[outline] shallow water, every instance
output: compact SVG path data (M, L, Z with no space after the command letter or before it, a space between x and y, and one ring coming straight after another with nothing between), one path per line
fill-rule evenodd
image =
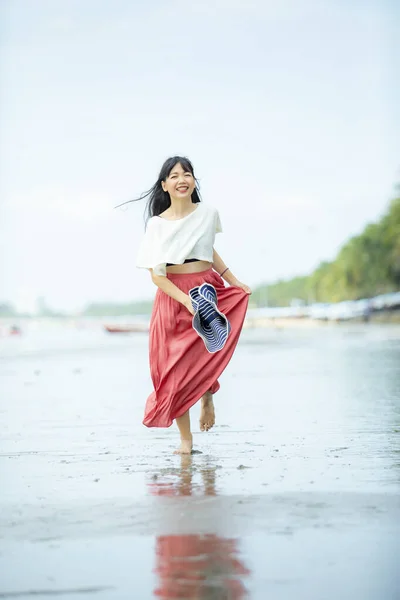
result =
M105 598L198 598L207 599L324 598L397 599L400 582L395 565L400 529L400 330L390 327L356 325L311 329L245 330L233 360L220 380L221 389L216 396L217 425L211 432L195 434L196 455L181 458L172 454L177 442L176 428L147 430L141 423L144 401L150 390L146 335L112 336L97 330L56 330L1 340L0 381L0 460L1 496L0 597L59 596L78 598L93 594ZM199 406L192 410L193 429L197 429Z

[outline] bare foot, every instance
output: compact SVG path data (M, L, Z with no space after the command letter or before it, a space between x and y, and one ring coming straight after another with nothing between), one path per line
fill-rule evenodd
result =
M181 443L180 448L173 452L175 453L173 454L188 455L192 454L193 443L192 439L184 440L181 439Z
M211 392L206 392L201 400L200 426L200 431L207 431L212 428L215 423L215 413L214 409L213 396Z

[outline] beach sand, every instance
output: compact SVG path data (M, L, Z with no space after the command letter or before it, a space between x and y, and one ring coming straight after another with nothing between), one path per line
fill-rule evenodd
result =
M0 598L50 597L124 599L178 598L221 599L394 600L400 597L398 562L400 531L400 372L400 335L379 326L356 325L324 330L245 330L236 354L220 381L221 389L215 397L217 424L209 433L198 432L199 405L191 411L196 453L188 458L172 455L178 441L177 429L147 429L141 424L145 399L150 392L146 335L112 336L97 330L34 332L19 339L1 339L0 384L0 482Z

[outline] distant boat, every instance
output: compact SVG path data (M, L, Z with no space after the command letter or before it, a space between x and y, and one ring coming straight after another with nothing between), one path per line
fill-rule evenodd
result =
M104 329L109 333L130 333L147 332L149 328L147 324L133 324L129 325L104 325Z
M11 326L9 331L9 335L21 335L22 333L22 331L20 327L16 325L12 325L14 326Z

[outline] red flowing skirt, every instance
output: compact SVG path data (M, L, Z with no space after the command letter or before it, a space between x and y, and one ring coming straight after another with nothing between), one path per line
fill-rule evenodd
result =
M212 284L216 290L218 299L218 309L227 316L231 325L231 332L223 349L213 354L207 351L203 341L192 326L192 316L183 305L158 289L155 298L150 325L149 352L151 376L155 390L147 399L143 424L149 427L169 427L176 418L181 416L189 409L208 391L217 392L220 386L218 378L229 363L237 344L243 324L248 304L248 296L240 287L225 287L223 279L211 268L200 273L180 274L167 274L168 278L180 289L186 293L192 288L206 282Z

